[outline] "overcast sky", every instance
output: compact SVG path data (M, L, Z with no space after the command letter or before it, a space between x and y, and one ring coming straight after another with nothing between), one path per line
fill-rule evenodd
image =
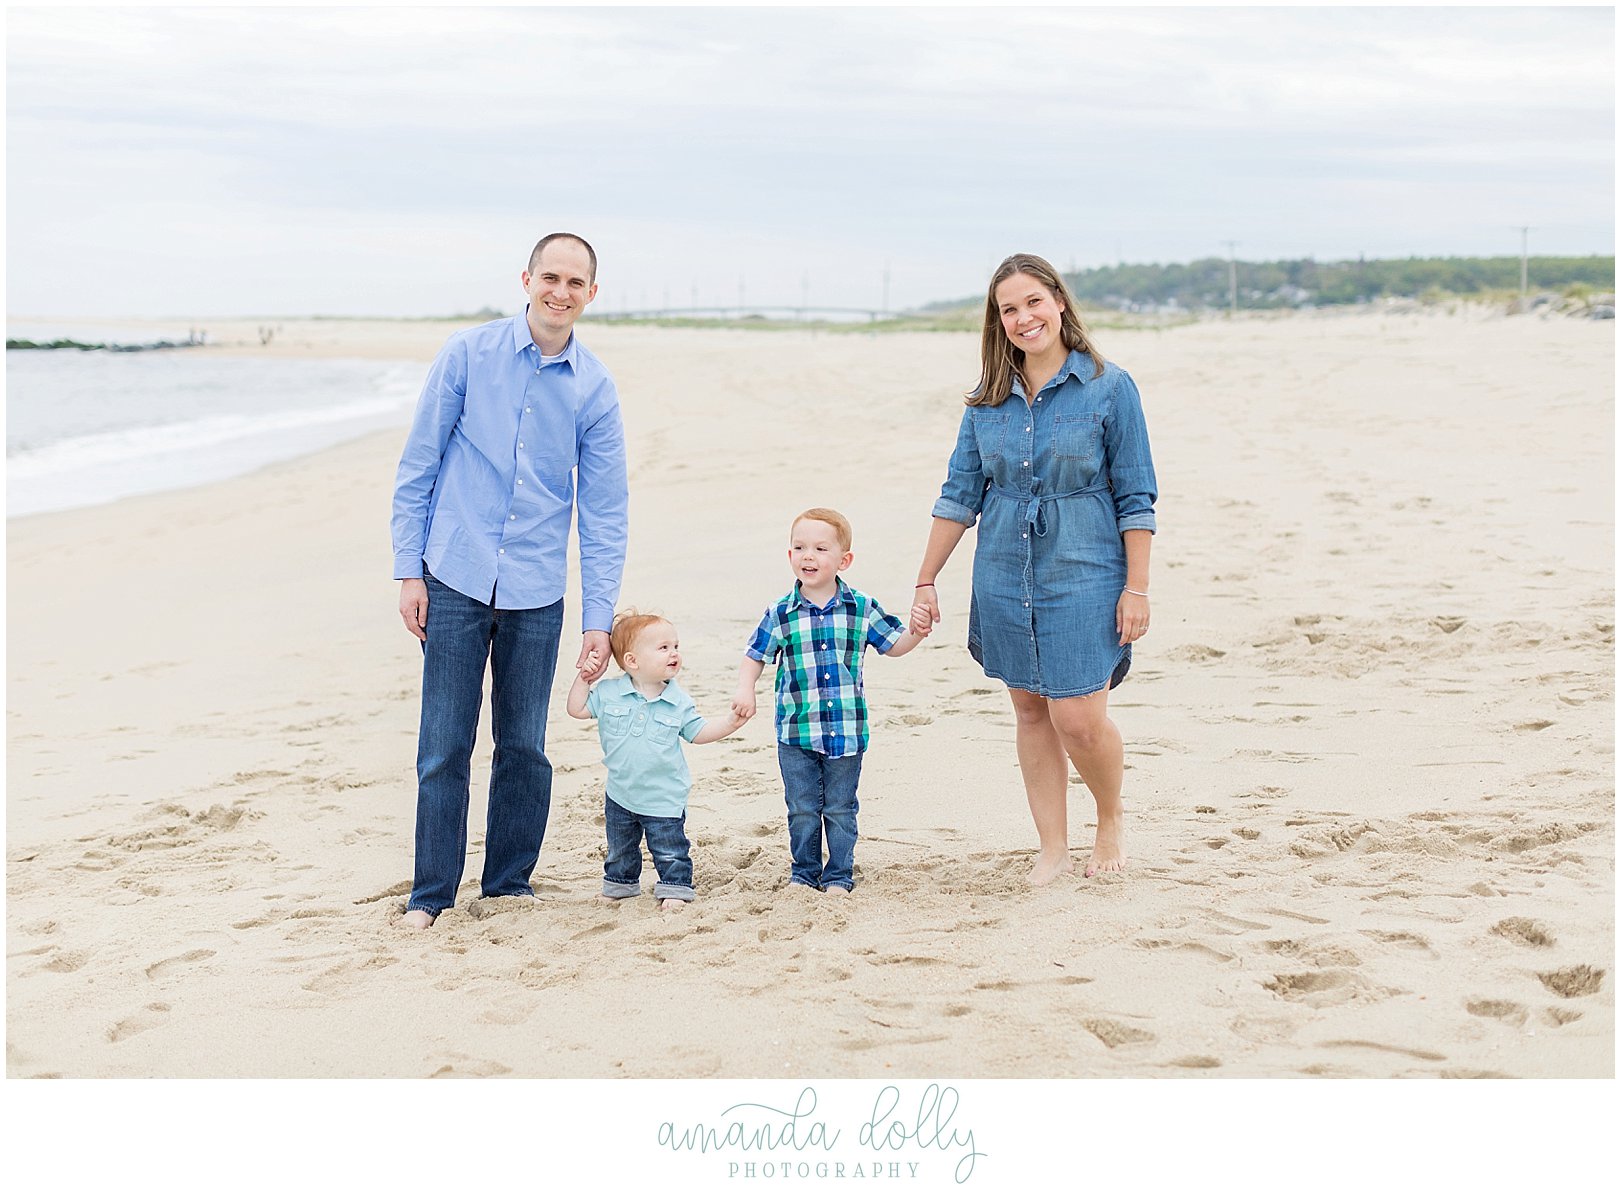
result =
M1613 254L1614 18L1610 8L1279 9L595 8L8 10L8 303L10 315L439 314L522 305L517 278L538 235L559 228L582 232L599 250L603 309L738 301L867 307L899 306L979 293L993 264L1011 251L1037 251L1061 266L1194 259L1236 248L1240 258L1517 254L1522 224L1537 254Z

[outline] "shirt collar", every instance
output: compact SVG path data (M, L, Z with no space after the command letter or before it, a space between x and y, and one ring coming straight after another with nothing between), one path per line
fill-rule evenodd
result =
M843 579L836 577L836 594L829 604L841 601L852 605L855 601L853 591ZM793 588L789 596L789 609L814 606L803 596L800 581L796 579Z
M635 688L629 674L622 674L617 677L604 680L598 687L603 696L618 697L629 695L642 696ZM676 684L674 680L667 682L657 698L645 700L654 701L663 701L673 704L677 701L675 694Z
M512 320L513 324L512 342L514 354L519 354L530 348L534 349L538 358L540 354L540 347L535 343L527 322L528 306L527 302L523 311ZM571 370L577 370L577 338L571 330L569 338L558 360L569 364Z
M1088 354L1077 349L1072 349L1058 371L1047 384L1055 386L1072 376L1084 384L1092 378L1093 366L1091 358ZM1012 394L1023 396L1027 393L1020 377L1016 372L1012 379Z

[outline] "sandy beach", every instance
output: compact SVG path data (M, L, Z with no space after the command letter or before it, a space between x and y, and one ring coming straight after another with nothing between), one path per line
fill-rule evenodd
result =
M8 1077L1085 1078L1603 1078L1614 1077L1613 324L1463 312L1219 319L1170 329L1101 329L1098 341L1141 387L1161 486L1151 629L1110 709L1126 741L1129 872L1027 888L1035 841L1015 759L1008 695L965 651L971 536L940 580L945 621L911 657L867 663L874 738L862 781L856 894L842 902L788 894L785 813L767 713L729 740L690 751L696 904L661 916L654 900L600 901L603 776L594 729L563 714L566 675L555 686L548 748L559 773L532 902L478 902L488 724L475 761L468 877L458 904L425 934L394 928L410 884L420 654L398 620L387 526L403 427L211 486L8 523L7 1066ZM621 603L665 613L681 630L688 688L702 711L724 711L749 629L789 583L783 538L797 510L827 503L855 524L853 582L903 613L978 349L973 335L664 330L585 323L579 331L617 376L630 443L632 532ZM212 351L429 361L451 323L285 322L271 344L211 326ZM1078 859L1091 847L1091 798L1075 784L1070 835ZM571 589L563 652L579 626ZM793 1042L811 1018L820 1043Z

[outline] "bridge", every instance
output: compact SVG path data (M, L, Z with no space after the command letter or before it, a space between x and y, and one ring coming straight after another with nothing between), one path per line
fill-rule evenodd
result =
M873 322L903 317L905 312L845 307L818 307L779 305L747 306L686 307L608 312L587 309L584 317L598 321L644 320L696 318L739 320L754 319L773 320L810 320L833 319L843 321L858 321L864 319Z

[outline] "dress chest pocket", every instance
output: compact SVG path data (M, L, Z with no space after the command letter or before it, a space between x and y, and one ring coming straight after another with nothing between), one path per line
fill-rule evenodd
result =
M1102 427L1100 415L1094 411L1058 415L1054 421L1054 445L1056 458L1091 462L1099 457Z
M1005 441L1009 420L1003 408L974 408L972 415L973 425L977 448L983 460L1000 460L1006 452Z

